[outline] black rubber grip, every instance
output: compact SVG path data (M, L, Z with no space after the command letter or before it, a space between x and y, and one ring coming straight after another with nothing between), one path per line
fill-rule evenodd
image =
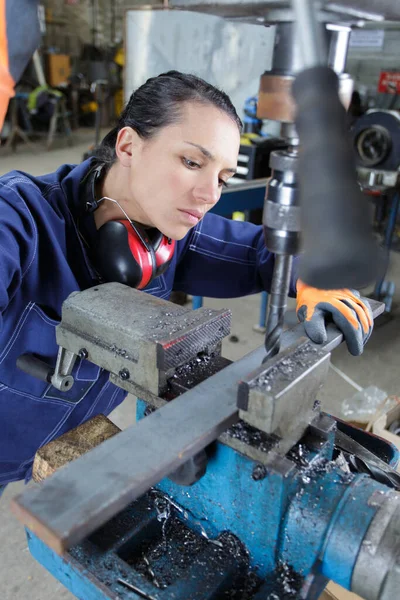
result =
M54 369L49 365L40 359L30 354L23 354L17 358L16 364L19 369L28 374L40 380L50 383L51 381L51 377L54 373Z
M305 70L296 77L293 86L293 93L297 106L296 125L301 144L298 173L302 216L303 256L300 265L300 278L311 286L328 289L347 287L360 288L376 280L381 270L382 260L381 252L373 237L370 205L358 186L355 165L346 123L346 112L339 98L339 84L337 75L328 67L320 66Z

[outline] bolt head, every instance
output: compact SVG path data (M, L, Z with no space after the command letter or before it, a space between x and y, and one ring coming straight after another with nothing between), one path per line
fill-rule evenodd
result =
M130 374L128 370L129 369L123 368L119 373L119 377L124 380L128 380L130 378Z
M265 466L261 464L258 464L254 466L252 474L252 479L255 481L259 481L263 479L267 476L267 470Z

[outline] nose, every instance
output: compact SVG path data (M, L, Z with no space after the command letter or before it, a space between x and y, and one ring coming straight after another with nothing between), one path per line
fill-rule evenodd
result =
M214 205L219 200L221 192L218 177L214 178L208 177L198 182L194 190L194 195L196 199L208 204Z

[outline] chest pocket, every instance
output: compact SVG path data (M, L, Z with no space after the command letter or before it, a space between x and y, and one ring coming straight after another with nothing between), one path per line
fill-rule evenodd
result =
M100 368L86 361L77 361L74 371L75 384L68 393L60 392L47 383L25 373L16 367L16 363L19 356L26 353L33 354L51 366L55 366L58 350L55 333L55 327L59 324L59 320L55 319L48 314L45 309L34 303L28 303L20 318L11 331L7 331L8 340L6 344L3 343L3 349L0 355L0 383L19 392L26 393L32 396L59 400L74 404L79 402L98 378L100 373Z

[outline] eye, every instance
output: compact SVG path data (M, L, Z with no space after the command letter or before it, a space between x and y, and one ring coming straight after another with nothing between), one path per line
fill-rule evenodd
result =
M222 179L219 179L219 184L221 187L225 187L225 188L229 187L229 186L228 182Z
M200 168L200 165L197 163L191 160L184 157L182 158L183 162L187 168L191 169Z

